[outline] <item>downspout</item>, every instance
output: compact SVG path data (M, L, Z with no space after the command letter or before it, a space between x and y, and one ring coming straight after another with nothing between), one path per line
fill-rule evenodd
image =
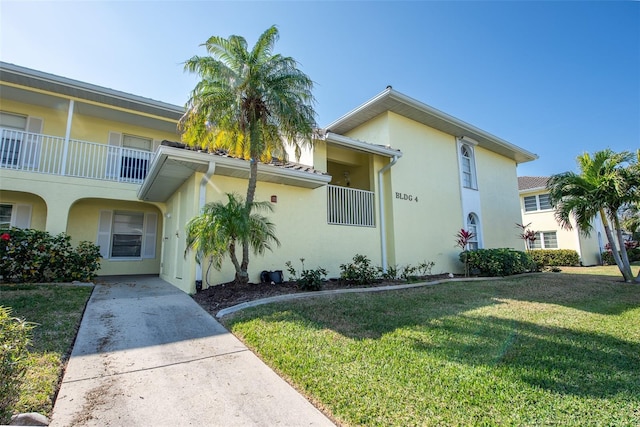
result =
M202 211L202 210L206 203L206 187L211 178L214 174L216 166L215 162L211 161L208 168L207 172L203 176L200 183L199 190L199 215ZM196 264L196 291L198 288L202 289L202 264Z
M397 161L399 157L398 155L394 155L392 161L381 169L378 172L379 200L379 210L381 241L381 261L383 272L387 273L387 259L385 214L384 196L383 183L383 174L393 166Z

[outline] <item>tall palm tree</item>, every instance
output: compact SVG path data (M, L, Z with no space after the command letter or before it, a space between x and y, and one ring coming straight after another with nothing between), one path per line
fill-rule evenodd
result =
M272 250L272 242L279 246L280 243L275 234L275 225L268 220L268 218L254 211L272 210L272 205L267 202L252 202L248 207L241 196L231 193L227 193L228 200L226 204L219 201L206 204L201 214L191 219L187 224L187 248L185 256L190 249L196 252L196 260L200 263L208 256L216 269L220 270L225 256L229 256L236 270L235 279L239 282L246 282L248 278L246 270L243 270L236 254L236 247L238 242L247 242L256 254L263 254L267 249Z
M599 214L604 226L606 236L612 249L614 259L626 282L634 281L624 244L619 215L620 207L638 197L636 166L637 161L632 153L626 152L616 153L609 149L595 152L593 157L586 152L577 158L580 174L569 172L553 175L547 184L556 218L563 227L571 229L571 217L575 219L577 226L584 235L588 236L592 228L592 220ZM616 232L616 239L612 233Z
M210 148L223 148L240 157L249 160L249 177L245 201L247 207L253 203L256 189L258 161L268 161L273 156L286 158L285 144L293 145L297 157L303 148L312 147L315 124L314 98L312 94L313 82L308 76L298 69L298 63L292 58L273 53L273 49L279 35L276 26L271 26L258 39L254 47L250 51L245 38L233 34L228 39L213 36L204 43L209 56L195 56L185 62L185 70L197 74L201 79L193 90L180 126L187 136L186 141ZM241 268L246 273L249 261L249 241L242 241L243 249Z

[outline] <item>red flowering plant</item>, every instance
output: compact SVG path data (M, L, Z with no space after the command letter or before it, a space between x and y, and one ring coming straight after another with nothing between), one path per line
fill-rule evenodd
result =
M467 251L468 253L468 246L471 241L476 235L472 232L464 229L460 229L456 235L456 246L461 248L463 251L463 256L465 267L465 277L468 277L469 273Z
M537 240L537 232L528 228L532 223L525 224L527 225L516 223L516 225L521 231L517 236L524 241L526 251L529 252L533 247L534 242Z
M5 282L26 283L61 282L78 280L83 281L92 280L100 266L99 262L100 256L99 247L89 242L80 242L76 248L71 247L71 237L65 234L52 235L47 232L38 230L12 228L6 232L0 234L0 272L1 280Z

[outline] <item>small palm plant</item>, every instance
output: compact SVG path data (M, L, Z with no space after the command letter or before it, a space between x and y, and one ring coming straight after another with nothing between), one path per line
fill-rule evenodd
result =
M239 261L236 251L236 247L243 242L248 242L256 255L262 255L267 249L272 251L272 244L281 245L275 234L275 226L267 217L253 211L274 210L270 202L252 202L247 206L243 198L237 194L227 193L228 202L226 204L220 201L209 203L205 205L201 214L191 219L187 224L187 247L185 255L191 250L195 251L197 263L201 263L204 258L209 257L214 267L220 271L224 257L228 254L236 270L235 276L236 282L243 283L248 282L247 265Z
M456 246L461 248L463 251L463 256L465 267L465 277L469 277L468 254L468 248L469 244L475 236L475 233L464 229L460 229L456 235Z

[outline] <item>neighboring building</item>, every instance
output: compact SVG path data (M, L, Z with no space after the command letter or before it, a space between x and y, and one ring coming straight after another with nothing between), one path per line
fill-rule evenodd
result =
M586 266L601 264L601 254L604 250L603 243L606 238L599 219L594 220L593 227L589 237L584 236L579 230L574 221L572 221L572 230L567 230L560 226L555 217L555 212L552 207L549 197L549 193L546 187L549 177L539 177L523 176L518 178L518 185L521 202L522 224L530 224L529 228L537 232L537 236L532 249L566 249L575 250L580 257L581 263Z
M454 236L460 228L475 230L477 238L472 247L521 247L512 225L519 221L516 164L536 159L533 154L389 88L318 132L313 150L303 156L306 164L286 163L260 164L256 200L273 200L275 209L271 217L282 245L263 256L251 257L250 279L257 282L261 270L283 270L286 262L305 258L306 268L325 267L332 278L339 275L339 265L350 261L355 254L367 255L376 265L414 265L422 261L435 261L434 272L462 271ZM202 274L191 253L185 256L185 224L208 202L225 199L225 192L245 193L249 162L219 153L212 154L186 149L177 142L176 123L184 111L181 107L5 63L0 63L0 224L68 233L74 242L87 240L99 243L104 258L99 275L156 274L183 290L191 293ZM211 273L212 284L232 280L233 272L229 262L222 271Z

